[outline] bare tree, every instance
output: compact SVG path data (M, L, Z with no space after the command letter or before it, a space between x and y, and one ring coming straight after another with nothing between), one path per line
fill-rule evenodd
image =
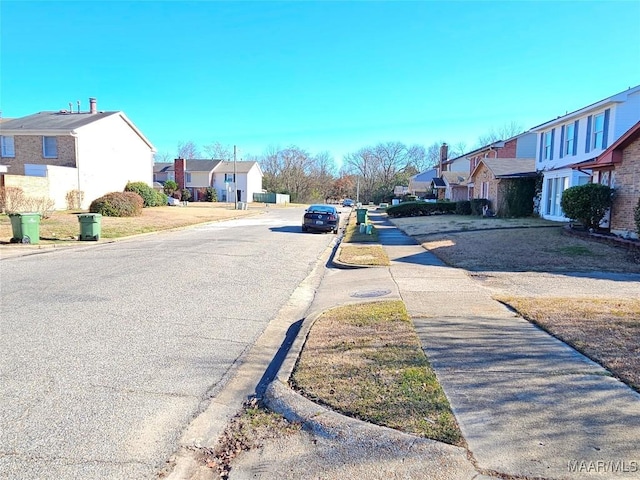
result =
M165 152L156 152L154 155L154 163L169 163L173 162L174 159L172 155L168 152L164 151Z
M203 146L204 150L207 157L218 160L229 160L233 158L233 148L227 145L223 145L219 142L216 141L211 144Z
M479 137L477 143L477 148L499 141L511 138L523 132L524 130L521 124L515 121L511 121L496 129L492 128L489 132Z
M178 142L177 154L179 158L190 159L196 159L200 157L200 153L196 144L192 141L185 142Z

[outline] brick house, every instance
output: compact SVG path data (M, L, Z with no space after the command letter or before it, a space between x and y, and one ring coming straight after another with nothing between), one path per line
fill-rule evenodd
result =
M0 124L0 163L7 168L1 179L1 186L20 185L28 196L46 196L55 202L55 209L66 209L65 195L74 189L84 193L82 208L87 208L91 201L109 192L122 191L128 181L142 181L151 186L154 147L122 111L98 111L96 99L91 98L89 112L65 110L41 112L24 117L7 120ZM37 192L29 190L32 183Z
M639 238L637 228L634 219L634 211L640 199L640 120L592 162L573 166L576 168L592 170L592 182L603 184L615 189L614 201L609 214L609 227L611 232L625 238Z
M535 168L535 158L482 158L471 173L469 184L472 185L472 198L484 198L490 201L491 209L500 216L507 214L506 197L507 190L517 182L533 182L537 174ZM531 208L533 211L533 194L531 200Z

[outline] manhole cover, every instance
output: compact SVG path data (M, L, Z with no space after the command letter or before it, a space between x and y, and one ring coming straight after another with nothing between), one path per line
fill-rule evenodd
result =
M355 292L351 294L351 297L360 298L366 298L377 297L387 295L391 293L391 291L389 290L369 290L365 291L361 291Z

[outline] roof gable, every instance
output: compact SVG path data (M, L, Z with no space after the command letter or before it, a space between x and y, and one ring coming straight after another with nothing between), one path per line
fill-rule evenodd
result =
M531 158L486 158L480 160L471 174L472 177L477 173L481 165L485 165L496 178L518 177L535 175L536 171L535 164L535 159Z

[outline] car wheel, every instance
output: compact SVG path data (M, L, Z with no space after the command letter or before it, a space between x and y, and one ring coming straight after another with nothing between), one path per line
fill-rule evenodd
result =
M301 228L302 232L306 232L308 231L307 227L303 225Z

